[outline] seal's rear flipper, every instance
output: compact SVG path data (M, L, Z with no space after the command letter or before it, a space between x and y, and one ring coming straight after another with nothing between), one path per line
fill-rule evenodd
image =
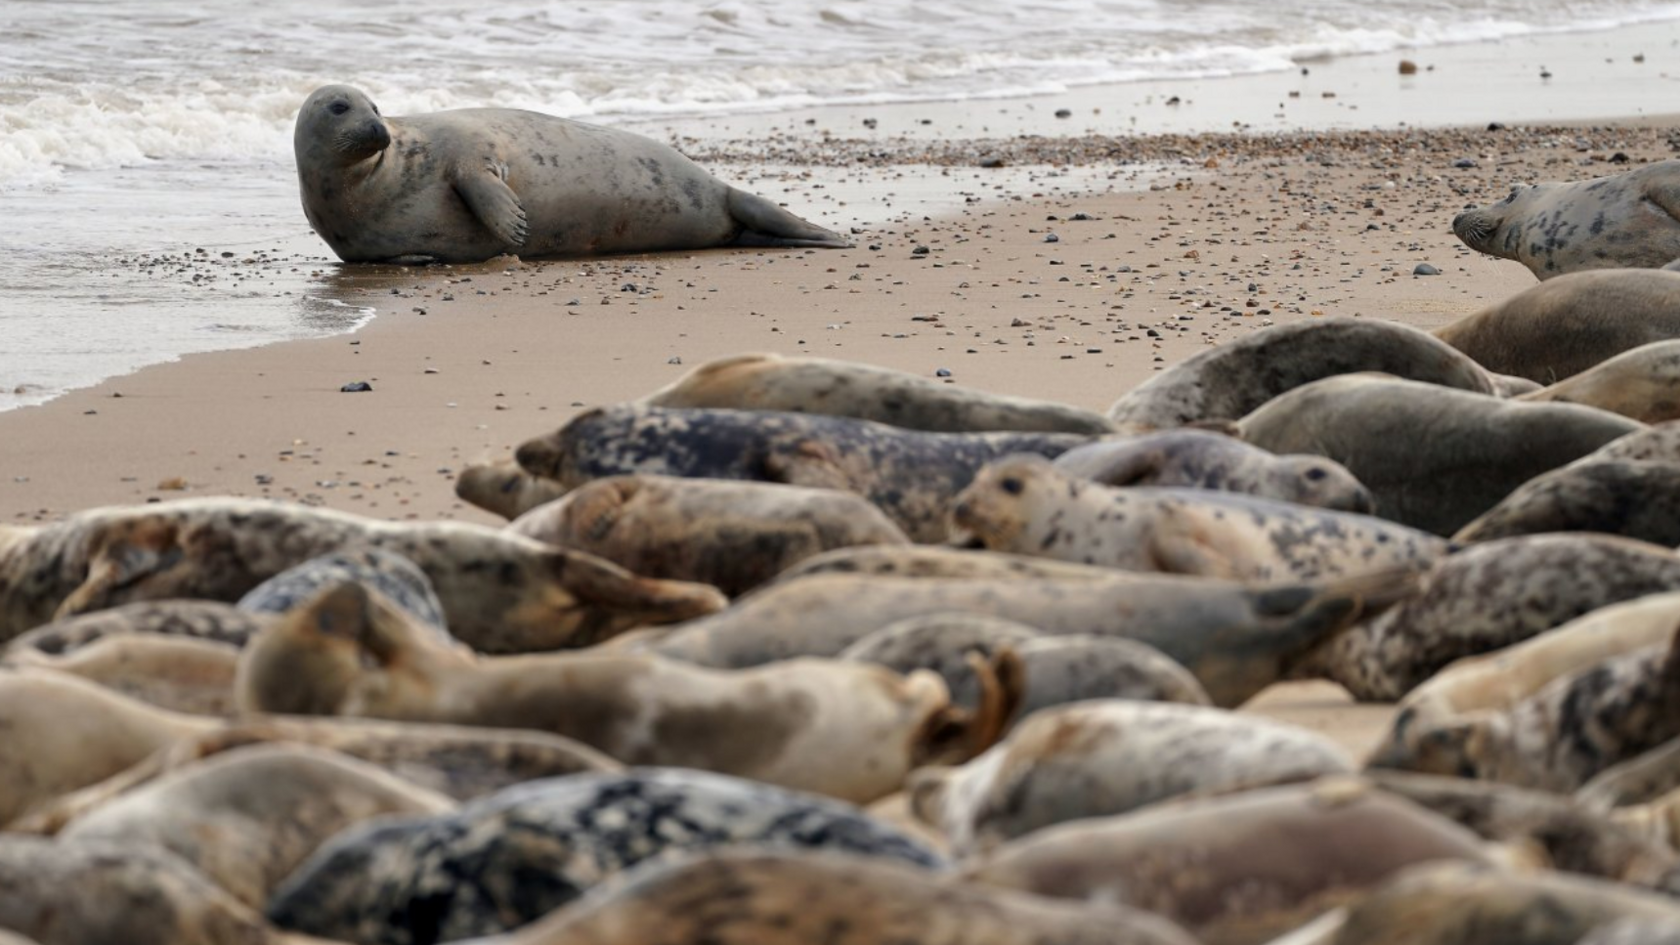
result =
M753 246L828 248L851 248L854 244L838 234L805 221L765 198L732 188L728 196L728 209L732 218L744 228L733 241L733 245Z

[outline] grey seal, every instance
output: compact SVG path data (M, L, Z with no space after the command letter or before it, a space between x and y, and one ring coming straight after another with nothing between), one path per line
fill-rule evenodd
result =
M1593 532L1618 535L1668 546L1680 545L1680 466L1648 462L1611 461L1579 462L1542 474L1519 487L1501 502L1465 526L1453 537L1460 542L1474 542L1546 532Z
M1373 492L1378 516L1442 535L1450 535L1533 477L1577 459L1616 438L1645 428L1641 424L1610 412L1573 404L1527 403L1378 375L1350 375L1317 381L1289 391L1242 418L1237 425L1243 440L1278 453L1317 453L1342 463Z
M1067 474L1109 486L1183 487L1236 493L1340 511L1366 513L1374 511L1371 493L1345 467L1324 457L1310 454L1279 456L1227 435L1199 429L1177 429L1127 437L1109 437L1065 452L1054 460L1054 465Z
M770 201L726 185L669 146L635 134L523 110L483 108L386 118L363 92L345 85L330 85L312 92L299 111L294 132L294 149L304 210L311 226L344 262L478 262L507 252L531 256L571 256L692 249L729 245L845 248L852 244L840 235L802 220Z
M242 596L236 604L240 609L259 614L282 614L303 604L326 586L348 580L358 582L375 589L423 623L438 630L440 639L449 640L442 605L424 571L403 556L376 547L338 552L313 558L275 575Z
M1578 272L1552 279L1433 331L1434 335L1492 371L1516 375L1548 386L1583 372L1618 355L1647 344L1680 338L1680 272L1647 269Z
M854 418L801 413L712 409L671 409L630 404L594 409L578 414L555 432L529 440L517 448L516 457L523 469L571 488L604 476L636 473L773 482L844 490L860 494L880 507L913 541L937 543L946 539L949 501L985 463L1012 452L1033 452L1050 458L1091 439L1079 434L1022 432L930 433Z
M731 777L690 770L648 768L621 774L585 774L518 785L444 815L366 824L337 835L307 860L273 895L266 912L281 927L335 940L382 945L422 945L502 932L541 918L632 866L680 853L736 846L825 849L888 859L930 869L945 865L944 858L920 842L870 818L851 805Z
M1336 316L1265 328L1190 357L1136 387L1113 403L1107 415L1121 430L1138 431L1172 428L1198 422L1239 419L1273 398L1308 382L1351 372L1378 371L1419 381L1493 396L1498 387L1482 366L1427 333L1398 323Z
M1657 423L1680 419L1680 339L1648 343L1626 351L1578 374L1517 398L1527 402L1563 402L1583 404L1611 411L1644 423Z
M1569 182L1547 182L1513 187L1505 198L1489 206L1460 212L1452 222L1452 230L1466 246L1483 253L1520 262L1542 280L1581 270L1598 269L1660 268L1680 258L1680 160L1665 160L1612 176Z

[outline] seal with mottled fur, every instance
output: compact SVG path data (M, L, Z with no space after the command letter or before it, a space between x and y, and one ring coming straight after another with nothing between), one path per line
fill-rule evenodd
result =
M1526 402L1561 402L1582 404L1611 411L1644 423L1656 423L1680 419L1680 340L1651 343L1632 349L1557 383L1517 398Z
M523 110L480 107L386 119L362 91L342 84L314 90L299 110L294 131L294 149L304 210L312 228L345 262L444 263L479 262L498 255L569 256L693 249L728 245L845 248L852 244L840 235L804 221L770 201L726 185L669 146L632 133Z
M437 629L439 639L450 639L442 605L424 571L402 555L377 548L362 548L323 555L298 564L270 578L240 598L235 605L253 613L280 614L304 603L323 587L344 581L356 581L377 590L389 600L407 611L423 623Z
M969 654L990 658L1005 645L1021 659L1025 689L1015 718L1023 718L1047 706L1098 698L1123 698L1209 705L1210 699L1190 671L1155 648L1134 640L1088 635L1044 636L1025 624L999 618L959 613L930 615L897 622L867 636L841 653L839 659L875 663L905 675L921 668L938 672L945 680L955 704L977 708L984 693Z
M1507 710L1483 712L1432 725L1404 743L1389 742L1388 749L1371 760L1373 766L1486 779L1559 792L1574 791L1608 767L1634 757L1680 735L1680 651L1671 640L1585 665L1552 681Z
M146 845L97 842L66 842L38 837L0 834L0 929L14 930L48 945L326 945L318 940L281 932L173 853Z
M1591 462L1580 461L1535 477L1460 530L1453 538L1461 542L1474 542L1548 532L1593 532L1616 535L1669 546L1680 544L1680 465L1646 462L1603 461Z
M280 926L335 940L388 945L420 945L504 932L540 918L635 865L724 846L836 850L936 869L945 859L922 844L843 803L731 777L698 771L652 768L617 774L590 774L521 784L442 815L367 824L336 836L307 860L275 893L266 912Z
M533 475L522 469L515 460L510 458L499 462L465 465L456 481L455 495L468 503L509 520L515 519L529 511L566 494L567 489L559 483Z
M952 706L943 681L931 671L902 676L880 667L832 660L797 660L755 670L720 671L653 656L580 652L478 659L430 641L406 614L359 584L333 586L262 632L243 652L236 686L238 702L245 711L348 716L536 729L575 739L629 764L675 765L729 773L860 802L872 801L899 788L911 768L931 761L969 758L995 741L1019 699L1018 669L1009 654L1000 654L982 706L973 712Z
M557 500L525 514L507 526L507 531L560 547L584 551L616 563L639 575L709 584L735 597L769 580L800 561L833 549L865 545L908 546L909 539L881 510L856 493L769 483L685 478L640 474L609 477L589 482Z
M1071 820L1122 813L1174 797L1227 792L1351 772L1355 765L1337 745L1317 733L1265 718L1201 706L1119 700L1094 700L1045 709L1023 720L1002 742L961 767L926 767L913 774L909 789L917 816L941 828L957 854L982 851L1041 828Z
M1650 269L1615 269L1564 275L1531 288L1432 332L1439 338L1492 371L1517 375L1549 386L1646 344L1680 338L1680 273Z
M1590 809L1602 812L1642 804L1670 796L1680 788L1680 739L1672 741L1609 768L1597 775L1575 792L1575 798Z
M754 353L712 360L637 402L645 405L670 408L710 408L786 412L806 412L871 420L905 428L936 432L1026 431L1101 435L1113 432L1113 426L1099 414L1055 402L981 392L895 370L855 362Z
M1542 280L1587 269L1658 269L1680 258L1680 159L1657 162L1612 176L1579 181L1541 183L1514 187L1505 198L1489 206L1458 213L1451 227L1463 244L1479 252L1520 262Z
M809 576L828 574L914 578L950 578L1012 580L1022 579L1105 580L1114 576L1114 570L1038 557L932 545L888 546L874 545L840 549L815 556L791 567L778 576L778 583Z
M1520 402L1379 375L1354 375L1317 381L1279 396L1238 421L1241 438L1274 453L1315 453L1342 463L1372 492L1378 516L1441 535L1452 534L1531 478L1577 459L1620 436L1643 429L1643 425L1610 412L1573 404Z
M1174 920L1206 945L1248 945L1265 942L1365 893L1408 865L1442 858L1488 863L1480 838L1457 824L1351 779L1330 778L1310 784L1273 787L1147 808L1123 815L1078 821L1044 829L1007 844L965 868L965 879L1055 897L1127 905Z
M1537 635L1604 606L1680 587L1680 557L1665 547L1618 537L1588 534L1534 535L1481 543L1444 558L1422 580L1421 589L1391 609L1335 637L1297 664L1302 675L1321 675L1345 686L1358 700L1395 701L1456 659L1505 647Z
M1264 328L1188 358L1123 395L1109 409L1108 416L1120 429L1133 431L1172 428L1203 421L1237 420L1279 395L1309 382L1351 372L1378 371L1427 383L1493 396L1497 387L1484 368L1427 333L1398 323L1336 316Z
M522 443L516 454L522 468L573 489L596 478L633 473L772 482L843 490L860 494L881 508L913 541L945 541L950 500L989 461L1010 453L1031 452L1052 457L1091 439L1082 435L1055 433L928 433L853 418L794 413L703 409L683 410L622 404L583 412L551 434Z
M1151 945L1196 945L1193 938L1165 919L1125 907L1059 901L1008 890L980 887L876 858L864 859L823 851L764 851L741 849L704 854L671 864L649 864L615 884L495 943L499 945L814 945Z
M58 833L64 842L99 841L165 848L183 858L246 905L261 910L275 887L323 843L343 829L374 817L436 815L455 809L447 797L414 786L364 762L313 747L277 743L240 748L164 776L84 814Z
M834 656L880 628L907 618L953 612L998 616L1027 624L1048 635L1085 634L1132 639L1151 645L1190 670L1216 705L1237 705L1285 675L1299 659L1358 620L1378 612L1416 589L1415 575L1407 569L1311 584L1259 586L1204 578L1113 572L1106 578L996 580L884 577L837 574L814 575L772 585L713 617L682 624L647 645L648 651L709 666L745 668L801 656Z
M1626 435L1611 442L1577 461L1582 464L1603 461L1655 462L1680 465L1680 421L1671 421L1653 425Z
M61 656L111 637L134 634L196 639L241 648L267 621L269 617L247 613L230 603L189 599L138 602L101 610L42 625L0 646L0 655L12 656L28 650L56 656Z
M1496 782L1382 769L1366 769L1362 777L1385 793L1401 797L1458 823L1491 842L1517 846L1543 857L1537 865L1672 892L1680 891L1680 852L1563 795Z
M1322 456L1306 455L1277 456L1235 438L1206 430L1180 429L1127 437L1108 438L1067 451L1053 461L1063 473L1113 487L1130 486L1184 487L1237 493L1341 511L1370 513L1374 506L1369 491L1343 466Z
M1403 740L1432 725L1477 712L1509 709L1553 680L1580 667L1666 640L1680 622L1680 593L1655 593L1599 608L1531 638L1478 655L1458 659L1425 680L1401 700L1391 728L1390 739Z
M722 608L727 599L712 587L642 578L601 559L482 526L448 522L385 522L330 510L270 501L219 497L87 510L0 547L0 641L53 619L146 599L193 598L235 601L267 579L314 557L351 548L374 547L399 554L418 565L434 585L453 636L479 650L505 652L589 645L633 627L685 619Z
M1113 488L1065 474L1040 456L1011 456L986 465L957 497L951 514L954 530L989 550L1046 557L1131 571L1174 573L1248 581L1316 580L1404 566L1423 570L1449 549L1438 537L1371 516L1327 510L1239 494L1196 489L1149 487Z

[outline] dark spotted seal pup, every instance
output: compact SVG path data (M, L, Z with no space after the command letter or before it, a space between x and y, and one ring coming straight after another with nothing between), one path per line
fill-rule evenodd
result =
M704 409L684 410L621 404L582 412L552 434L527 441L517 449L517 459L524 469L572 488L601 477L634 473L772 482L844 490L862 495L882 509L913 541L945 541L950 500L984 463L1012 452L1034 452L1051 458L1091 438L1066 433L928 433L853 418L794 413Z
M423 945L504 932L540 918L633 866L677 854L733 846L836 850L934 869L946 861L927 846L843 803L731 777L691 770L648 768L621 774L588 774L521 784L447 814L364 825L336 836L307 861L275 892L266 912L279 926L328 939L382 945Z
M691 249L730 245L846 248L846 238L796 217L770 201L726 185L670 147L636 134L522 110L481 107L386 119L364 92L345 85L330 85L312 92L299 111L294 130L294 149L305 214L312 228L345 262L454 263L482 261L498 255L567 256Z

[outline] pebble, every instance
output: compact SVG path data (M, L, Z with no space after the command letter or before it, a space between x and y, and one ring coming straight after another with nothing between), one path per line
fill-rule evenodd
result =
M1432 265L1427 263L1420 263L1414 269L1413 276L1432 276L1440 274L1440 270Z
M374 389L371 384L365 381L358 381L345 384L340 388L341 392L370 392Z
M943 378L952 376L952 370L945 368L937 368L934 376Z

